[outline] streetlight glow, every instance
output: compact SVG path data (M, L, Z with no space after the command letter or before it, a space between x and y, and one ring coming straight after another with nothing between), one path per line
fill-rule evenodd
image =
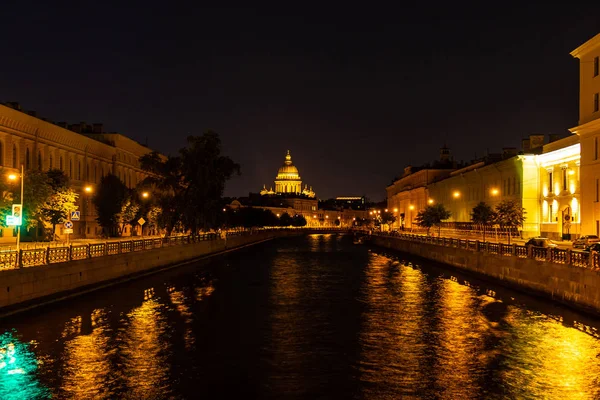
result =
M396 208L394 208L394 213L397 213L398 211L398 209Z
M142 195L143 198L147 198L149 197L149 193L147 192L143 192ZM225 209L224 210L225 212Z
M430 204L430 205L434 203L434 200L430 198L429 200L428 198L428 204Z
M414 210L414 205L409 205L409 210L412 210L410 211Z
M8 175L8 179L12 181L14 181L18 179L18 175L12 173Z
M93 191L92 187L90 186L86 186L84 189L85 192L90 193Z
M492 196L495 196L499 194L499 190L496 188L492 188L490 192Z
M460 196L460 192L458 191L454 191L453 193L453 197L455 198L459 198Z

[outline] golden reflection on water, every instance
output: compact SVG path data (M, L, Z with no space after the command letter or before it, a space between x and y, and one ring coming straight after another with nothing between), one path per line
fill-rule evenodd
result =
M64 350L65 358L64 362L65 368L62 389L66 397L77 399L89 399L110 398L110 394L107 388L114 381L109 360L114 352L108 345L109 339L112 332L108 323L107 313L101 309L96 309L91 314L91 332L87 334L81 334L83 317L73 318L67 323L63 332L63 338L76 334L72 339L66 341Z
M427 344L423 335L423 303L427 288L425 278L421 271L379 255L371 254L364 290L364 299L369 306L360 338L363 352L360 364L361 380L370 384L365 387L363 395L368 399L386 398L401 391L405 396L414 396L426 386L424 376L426 372L423 362ZM374 386L377 390L370 390Z
M154 296L154 289L146 289L145 294L145 299L141 305L130 312L124 322L124 326L121 330L119 339L122 356L122 371L128 388L129 398L141 399L168 398L169 381L168 364L166 356L169 352L170 342L166 334L170 331L164 314L163 316L163 307Z
M490 323L480 314L475 290L467 286L460 284L453 279L440 279L436 280L438 285L438 298L439 326L437 330L438 342L436 347L435 370L435 377L442 398L475 398L480 388L478 382L485 367L486 363L485 357L481 357L487 332L490 328Z
M519 398L596 399L600 399L600 344L597 339L576 329L568 327L549 317L511 306L508 310L506 320L510 334L504 342L507 355L501 373L501 378L513 398Z

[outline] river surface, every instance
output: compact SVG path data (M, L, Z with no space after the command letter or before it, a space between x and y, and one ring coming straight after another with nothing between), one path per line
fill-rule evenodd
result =
M410 398L445 399L596 399L600 398L600 348L599 321L545 301L533 298L409 256L354 244L351 235L313 235L301 238L283 238L203 262L180 267L0 320L0 399L70 398L75 399L387 399Z

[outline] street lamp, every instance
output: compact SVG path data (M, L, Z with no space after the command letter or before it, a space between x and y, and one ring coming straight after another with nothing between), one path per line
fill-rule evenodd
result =
M409 213L410 222L410 226L412 232L412 226L413 222L412 217L412 212L414 209L414 205L410 204L412 205L409 205L410 215Z
M149 193L147 192L143 192L142 195L143 198L147 198L149 197Z
M499 190L496 188L494 188L490 190L490 194L493 196L497 196L499 194Z
M84 206L82 218L84 223L84 237L87 237L87 223L88 218L87 218L89 210L88 209L88 204L89 198L86 197L82 203L83 207ZM93 187L89 185L88 185L84 187L84 193L90 195L93 191Z
M434 200L430 198L428 200L428 204L432 205L434 202Z
M460 192L458 191L454 191L453 193L453 197L456 199L458 199L460 196Z
M21 180L20 194L21 214L21 224L17 225L17 231L16 250L19 251L20 245L20 228L22 223L23 217L22 219L23 213L23 197L24 175L24 169L22 164L21 167L21 174L19 175L13 173L8 176L8 180L14 181L18 179L20 176Z

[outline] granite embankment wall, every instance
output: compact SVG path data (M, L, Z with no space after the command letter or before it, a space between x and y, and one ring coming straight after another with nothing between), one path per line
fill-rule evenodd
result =
M158 248L65 262L21 268L0 271L0 315L7 315L33 307L128 279L206 256L284 236L296 235L309 233L278 231L263 231L248 235L231 237L226 240L218 239Z
M407 253L493 278L512 287L523 291L546 296L554 300L594 314L600 315L600 273L598 269L594 269L527 258L505 255L492 254L485 252L413 241L391 236L371 236L371 242L375 245Z

